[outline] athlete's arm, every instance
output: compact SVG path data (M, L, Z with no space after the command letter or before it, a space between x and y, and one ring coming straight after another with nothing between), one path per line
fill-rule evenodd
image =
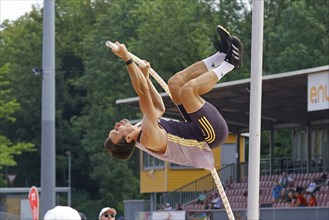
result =
M152 95L150 94L155 92L151 92L152 88L149 87L149 82L148 84L149 79L146 78L141 70L135 63L136 62L132 62L127 65L127 71L128 71L131 82L135 91L139 97L139 102L142 113L152 120L156 121L158 117L157 116L157 111L153 102ZM129 53L125 45L118 42L115 42L119 49L111 50L124 61L126 62L131 59L130 58ZM142 70L146 72L146 69ZM158 103L158 98L156 98L156 99Z
M141 96L146 93L149 93L149 89L148 86L147 81L143 74L138 67L134 62L129 63L131 64L127 64L127 68L129 75L130 79L134 89L138 96ZM129 53L124 44L120 44L119 42L115 42L118 47L117 49L112 49L113 53L120 57L123 61L127 63L131 58L130 59Z
M151 89L144 75L136 64L133 62L126 66L131 80L131 82L135 91L139 97L139 101L140 109L143 114L143 118L141 127L143 132L141 138L140 142L147 148L155 152L164 152L166 148L166 132L162 129L160 129L157 122L158 116L157 111L154 105L151 94ZM111 50L125 62L130 59L129 54L125 46L125 45L116 42L117 47L118 45L118 50Z
M153 104L157 111L157 116L160 117L164 114L165 110L165 108L162 97L161 96L156 89L153 84L149 76L150 63L145 61L145 67L138 66L144 75L147 80L148 85L150 89L151 99L152 97Z

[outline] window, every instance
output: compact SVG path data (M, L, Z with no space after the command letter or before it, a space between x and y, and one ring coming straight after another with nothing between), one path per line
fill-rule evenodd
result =
M197 169L197 168L190 166L185 166L173 163L170 163L170 168L173 169Z
M321 160L325 159L328 160L329 158L329 128L315 128L313 129L312 130L312 142L311 146L312 158L314 160Z
M164 161L160 160L145 152L143 152L143 168L144 170L148 170L155 169L164 168Z
M306 138L307 138L305 129L295 129L294 132L293 139L293 143L292 154L293 160L299 161L301 160L305 160L307 156L306 143Z

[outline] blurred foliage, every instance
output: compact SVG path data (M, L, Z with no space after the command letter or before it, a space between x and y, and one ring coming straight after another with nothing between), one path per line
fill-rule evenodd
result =
M6 179L7 177L3 175L2 171L5 170L4 167L12 167L18 164L14 158L15 155L19 155L25 152L31 151L35 151L33 144L22 141L18 139L15 139L15 143L2 134L4 129L0 129L0 172L1 170L0 177L0 187L7 185L8 183ZM4 122L15 123L16 118L12 116L20 107L20 106L16 99L12 97L10 83L6 78L7 74L9 73L10 67L8 63L0 68L0 121L2 125ZM7 174L15 175L15 173L9 173Z

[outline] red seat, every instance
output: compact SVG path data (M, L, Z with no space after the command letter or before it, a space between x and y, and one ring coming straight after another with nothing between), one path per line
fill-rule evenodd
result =
M268 181L269 177L268 175L265 175L263 181Z
M314 173L314 177L315 179L319 179L322 174L320 173Z
M260 196L260 202L261 204L265 204L266 202L266 196Z
M238 203L238 209L243 209L243 203Z
M290 175L292 179L296 179L296 175L298 175L294 173Z
M241 194L242 194L242 190L240 189L236 189L235 197L236 196L237 196Z
M318 202L321 202L323 199L324 194L322 193L318 194L318 195L316 199Z
M317 206L326 206L327 202L327 201L320 200L322 201L317 201Z
M261 181L259 185L260 188L264 188L265 186L265 182L263 181Z
M231 184L231 188L233 189L236 189L237 187L237 182L236 184L235 182Z
M303 184L303 180L297 180L299 181L295 181L295 186L298 187L302 187Z
M272 188L272 186L273 182L269 181L267 181L265 185L265 188Z
M226 195L228 196L232 195L234 191L232 190L226 190Z
M316 178L316 173L311 173L310 177L310 181L311 180Z
M302 181L302 183L301 187L305 188L308 187L309 183L309 181L305 179Z
M319 190L320 193L325 193L325 186L321 186Z

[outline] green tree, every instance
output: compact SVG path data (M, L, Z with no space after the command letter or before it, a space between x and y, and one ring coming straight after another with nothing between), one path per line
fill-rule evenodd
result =
M81 138L81 151L86 152L89 161L88 168L88 172L90 180L96 183L97 189L94 189L93 196L94 200L102 201L102 205L111 202L111 206L116 207L119 212L123 212L123 205L122 201L126 199L140 198L139 189L138 155L136 150L132 160L127 162L117 161L107 155L103 147L103 143L114 123L123 116L132 119L137 119L136 112L122 106L115 105L115 101L119 98L126 98L134 95L125 67L120 62L105 45L105 41L119 39L123 42L126 42L128 37L134 35L134 19L129 18L131 9L137 3L133 1L98 1L92 6L97 12L95 20L97 21L93 26L83 40L84 56L84 75L74 82L76 88L86 90L86 95L84 98L85 104L81 110L81 117L72 117L71 121L76 132L80 134ZM103 207L97 207L98 211Z
M0 119L1 125L3 121L9 121L14 122L15 118L12 116L14 112L18 110L20 106L16 99L12 97L11 90L9 86L9 81L5 79L9 71L9 64L0 67ZM18 163L15 160L14 156L21 154L26 151L34 151L34 145L23 141L14 143L9 139L3 135L3 131L7 128L1 126L0 131L0 171L2 170L4 166L14 166ZM5 180L1 172L0 175L0 186L5 184Z
M16 98L21 107L13 113L13 117L16 118L15 122L4 121L2 125L6 128L3 133L6 137L14 142L20 142L22 140L33 143L38 150L40 145L41 119L41 77L33 75L32 68L37 67L41 67L42 22L41 9L35 7L30 14L21 17L15 21L2 24L3 29L1 30L0 41L0 66L5 65L6 63L10 64L10 68L6 77L9 82L12 96ZM15 157L17 161L17 166L8 168L8 171L16 173L17 177L14 183L24 187L27 184L36 185L40 185L40 150L33 152L28 152L23 155L19 155Z
M319 1L315 4L307 4L308 1L291 1L288 6L278 7L283 9L276 12L276 16L268 17L265 23L265 27L264 66L265 72L270 74L314 67L328 64L329 45L328 34L329 28L327 16L320 16L328 13L329 9L329 5L327 1Z

